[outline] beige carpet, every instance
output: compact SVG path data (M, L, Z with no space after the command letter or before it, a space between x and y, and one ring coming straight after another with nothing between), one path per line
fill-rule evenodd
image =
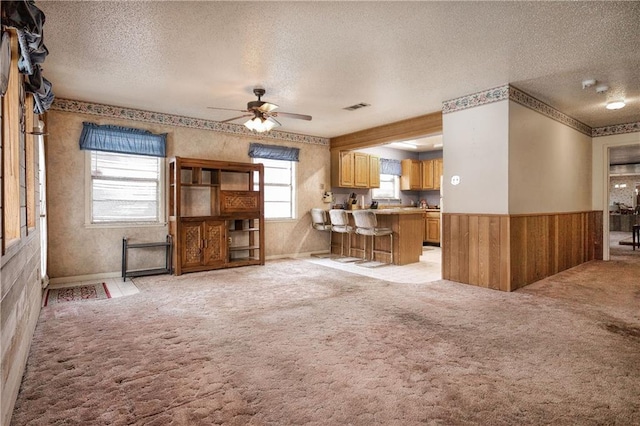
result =
M29 357L27 370L14 414L12 424L151 425L373 425L636 425L640 424L640 264L636 256L610 262L591 262L510 294L442 281L426 284L399 284L351 274L300 260L272 261L267 265L170 277L160 276L136 279L140 294L115 299L56 305L42 310Z

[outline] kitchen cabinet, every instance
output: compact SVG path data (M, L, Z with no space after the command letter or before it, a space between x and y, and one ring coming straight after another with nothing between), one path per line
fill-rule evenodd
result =
M421 164L422 168L422 180L421 189L434 189L434 160L422 160Z
M373 155L369 155L369 188L380 188L380 157Z
M438 158L434 160L433 175L434 182L433 183L433 189L438 190L440 189L441 185L441 177L443 174L443 158Z
M361 188L367 188L369 185L369 158L368 154L354 152L354 187Z
M438 159L421 160L406 159L401 162L402 167L401 186L401 190L440 190L440 177L442 174L442 158L436 158Z
M403 190L418 190L422 189L422 163L418 160L406 159L401 161L402 175L401 174L400 189Z
M174 269L176 274L237 266L264 264L264 168L262 164L224 162L220 161L175 157L169 161L169 230L175 245L173 259Z
M427 242L440 244L440 212L425 212L424 217L425 224L424 229L424 241Z
M363 153L351 151L341 151L339 152L332 152L331 157L331 166L332 186L346 188L368 188L379 187L379 157Z

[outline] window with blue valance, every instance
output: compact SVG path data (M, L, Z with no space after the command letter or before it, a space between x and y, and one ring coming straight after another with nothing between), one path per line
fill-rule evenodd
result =
M85 150L90 150L152 156L157 157L166 157L166 140L167 134L154 134L146 130L109 125L98 125L94 123L84 122L82 132L80 138L80 149Z
M389 159L381 158L380 161L380 173L385 174L401 176L402 174L401 164L400 160Z
M254 158L258 158L278 160L292 161L299 162L299 148L294 148L281 146L258 144L260 143L251 143L249 149L249 157Z

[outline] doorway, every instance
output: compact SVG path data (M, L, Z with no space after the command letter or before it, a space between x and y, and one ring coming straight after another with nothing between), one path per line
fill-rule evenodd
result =
M606 187L608 210L608 227L604 230L608 232L608 246L609 258L632 255L636 253L640 254L640 250L633 251L632 240L632 230L634 225L640 225L640 144L633 144L629 145L609 147L608 178Z

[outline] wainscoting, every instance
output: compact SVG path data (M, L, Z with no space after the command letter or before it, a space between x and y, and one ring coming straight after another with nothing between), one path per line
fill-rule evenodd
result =
M582 212L522 215L443 214L443 278L454 281L505 291L511 291L590 260L602 259L602 210Z

